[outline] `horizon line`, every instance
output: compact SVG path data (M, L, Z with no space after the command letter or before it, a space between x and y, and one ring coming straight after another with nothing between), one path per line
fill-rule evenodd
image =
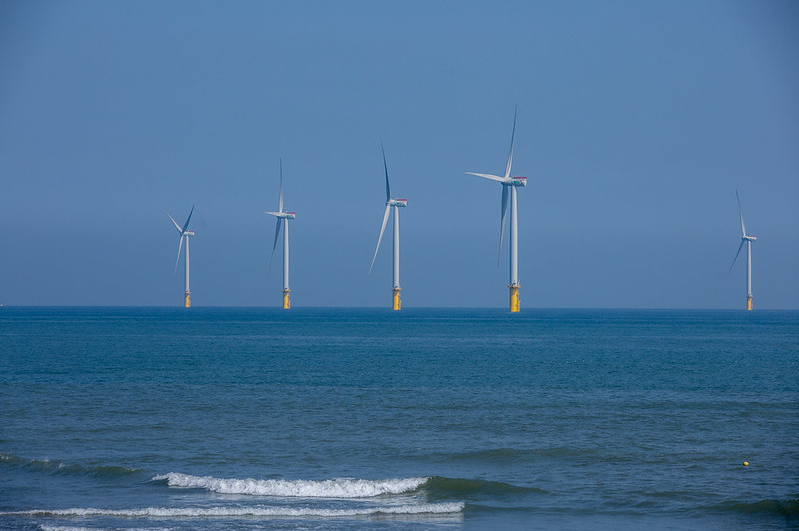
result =
M67 305L55 304L18 304L8 305L0 304L0 308L151 308L166 309L173 308L188 311L199 309L261 309L268 310L272 309L284 311L282 307L278 305L263 306L241 305L217 305L199 306L195 305L188 309L178 305L120 305L86 304ZM627 311L631 310L648 311L738 311L749 313L745 308L713 307L694 308L662 307L589 307L544 307L526 308L523 312L562 310L578 310ZM510 313L505 306L413 306L402 310L502 310ZM296 307L285 311L290 314L292 310L315 309L355 309L382 310L391 311L391 308L383 306L337 306L311 305ZM799 311L799 308L761 308L753 311Z

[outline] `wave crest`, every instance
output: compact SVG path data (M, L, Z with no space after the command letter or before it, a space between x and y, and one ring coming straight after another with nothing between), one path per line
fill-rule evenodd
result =
M372 480L339 478L320 481L298 480L269 480L216 478L209 476L201 477L172 472L168 474L153 477L153 481L166 481L169 487L188 488L202 488L216 493L263 496L319 498L367 498L390 494L399 494L412 492L429 480L425 477L415 478Z
M546 493L546 491L535 487L524 487L502 482L477 479L449 478L436 476L429 478L422 488L433 498L441 498L464 497L472 498L485 496L494 497L500 497L508 495Z
M51 461L48 459L29 459L7 454L0 454L0 464L13 468L33 472L55 475L78 476L101 478L114 478L128 476L136 474L142 471L125 467L106 465L90 465L68 464L57 461Z

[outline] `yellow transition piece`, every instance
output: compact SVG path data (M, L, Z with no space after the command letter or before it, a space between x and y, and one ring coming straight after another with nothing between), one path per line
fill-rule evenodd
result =
M393 310L397 311L401 309L401 303L400 294L401 288L392 288L393 298Z
M185 293L184 291L184 306L185 308L189 308L191 306L190 297L190 292L186 291Z
M289 295L290 291L289 289L285 289L284 291L283 289L283 309L290 309L290 300Z
M510 294L510 312L519 312L520 310L519 284L509 284Z

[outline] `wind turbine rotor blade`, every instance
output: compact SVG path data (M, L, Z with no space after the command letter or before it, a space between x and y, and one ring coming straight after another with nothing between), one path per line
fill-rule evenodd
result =
M183 240L187 237L185 235L181 235L179 241L179 247L177 255L177 257L173 274L174 277L174 273L175 275L179 264L179 263Z
M376 248L371 265L370 266L369 273L371 273L379 248L386 227L390 212L390 205L387 205L385 211L380 233Z
M278 241L281 224L281 218L278 217L276 221L276 227L274 239L272 252L270 258L269 271L271 271L271 267L276 247Z
M506 169L505 175L505 179L508 179L510 176L512 162L513 152L515 133L516 120L517 114L516 108L514 112L514 117L511 142L508 159Z
M195 205L193 205L189 215L183 227L181 232L184 233L187 231L193 211L195 207Z
M282 166L282 159L280 159L280 184L279 201L279 205L278 212L282 213L283 211L283 187Z
M743 247L746 240L742 240L740 244L737 252L728 272L728 276L731 271Z
M183 233L182 232L180 225L167 213L167 215L172 222L179 233Z
M381 149L383 157L386 180L386 202L390 201L391 197L390 190L389 178L388 174L386 158L382 142L381 140Z
M467 174L473 175L491 180L502 183L504 180L503 178L495 175L471 172L464 172Z
M502 196L501 224L500 235L500 239L498 255L498 267L501 259L502 244L503 242L504 228L505 222L508 204L508 197L509 193L507 185L503 185Z
M736 197L738 201L739 216L740 216L742 232L742 236L746 237L746 234L743 216L742 217L742 212L739 195L738 196L738 192L736 189Z

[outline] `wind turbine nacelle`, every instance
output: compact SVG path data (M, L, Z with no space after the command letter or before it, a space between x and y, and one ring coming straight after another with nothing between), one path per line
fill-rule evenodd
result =
M521 176L513 176L510 181L511 186L517 186L526 187L527 185L527 177Z
M757 239L758 238L754 235L748 235L743 238L750 241L756 241Z
M295 219L295 212L284 212L282 217L283 217L286 219Z
M403 207L407 207L407 200L405 199L392 199L389 204L392 206Z
M193 231L187 231L183 233L186 236L195 236L195 232Z

